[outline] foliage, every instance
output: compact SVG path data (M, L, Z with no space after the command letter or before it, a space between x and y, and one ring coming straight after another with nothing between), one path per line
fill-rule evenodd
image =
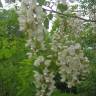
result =
M81 85L78 86L78 92L82 94L82 96L91 96L89 95L94 96L95 96L96 92L95 89L96 91L96 82L95 84L96 80L96 69L95 71L96 67L96 64L95 66L91 66L91 69L89 70L91 70L89 75L87 79L83 82L82 81Z
M81 94L82 92L82 96L91 96L89 95L94 96L95 96L96 92L95 89L96 91L96 84L95 86L96 78L96 69L95 71L96 67L96 44L95 46L96 42L96 34L95 36L96 32L95 34L94 29L91 24L85 24L85 27L83 31L80 35L80 38L78 39L82 46L83 46L84 50L84 52L90 61L91 66L90 67L90 72L88 76L85 81L84 81L78 86L78 90Z
M0 96L16 96L17 92L18 80L17 76L19 65L20 67L19 63L24 57L25 59L25 51L26 51L24 46L25 44L25 42L24 37L22 33L20 33L18 26L17 16L15 12L16 11L11 10L7 11L5 10L1 13L0 14L0 18L1 16L0 21Z
M77 95L73 94L69 93L71 94L65 93L63 93L58 90L55 90L53 94L51 95L54 96L79 96L79 93L78 95L76 94Z
M81 4L81 9L83 9L83 15L87 15L88 16L92 19L95 20L96 8L96 0L80 0Z
M60 5L59 3L57 7L62 13L68 9L68 7L66 3L65 5L61 3Z

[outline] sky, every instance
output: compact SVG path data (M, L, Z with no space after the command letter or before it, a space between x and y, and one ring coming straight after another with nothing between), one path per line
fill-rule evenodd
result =
M15 4L10 4L10 5L7 3L5 3L5 0L1 0L2 3L4 8L8 9L9 7L13 7L14 5ZM63 2L67 1L68 4L72 5L73 4L77 4L79 0L60 0ZM17 2L16 3L20 5L20 2L17 0L16 0ZM58 1L56 0L55 0L53 1ZM49 0L49 1L50 1L51 0Z
M2 4L3 4L3 8L6 9L14 8L15 4L18 4L20 7L20 2L17 0L16 1L18 2L11 4L5 3L5 0L1 0ZM61 0L62 3L66 3L64 2L66 1L68 5L71 5L78 4L78 2L79 0ZM50 21L49 28L49 32L51 29L52 25L52 21ZM57 1L59 0L52 0L56 2ZM54 11L56 9L54 6ZM47 0L49 1L51 0Z
M1 1L3 5L4 10L5 9L9 9L13 7L14 7L15 4L21 5L19 4L21 3L17 0L16 1L16 3L8 4L9 3L5 3L5 0L1 0Z

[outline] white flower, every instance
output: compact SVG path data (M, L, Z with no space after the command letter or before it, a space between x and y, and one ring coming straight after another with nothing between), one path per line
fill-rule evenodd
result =
M49 71L47 67L43 70L43 74L46 76L47 76Z
M42 56L40 56L35 60L34 65L35 66L40 66L40 64L44 64L44 57Z
M30 52L27 53L29 59L33 58L32 57L32 53Z
M28 41L27 39L27 44L26 42L25 47L29 47L31 45L32 41L30 38Z
M89 62L88 58L86 57L85 56L85 61L88 62Z
M66 80L65 76L63 76L61 80L61 82L65 82Z
M70 45L69 49L68 47L68 53L72 56L76 55L75 54L75 49L73 45Z
M87 49L92 50L93 48L92 47L88 47Z
M78 43L75 44L75 49L81 49L81 45Z
M51 60L45 60L45 64L46 66L50 66Z
M73 86L72 82L68 82L67 85L68 83L68 88L71 88Z

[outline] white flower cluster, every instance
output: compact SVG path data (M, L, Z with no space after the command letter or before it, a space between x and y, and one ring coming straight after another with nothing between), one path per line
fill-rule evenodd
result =
M53 36L52 37L52 44L50 45L52 45L51 49L56 52L58 52L58 50L62 50L63 47L62 47L64 44L64 38L63 40L64 36L64 33L62 32L55 32ZM62 42L62 43L61 44L61 42Z
M62 32L55 32L53 36L52 43L52 47L51 49L58 54L57 55L58 61L57 59L56 63L59 69L59 73L62 79L60 80L63 82L67 82L68 86L69 87L70 87L74 86L80 82L80 80L82 80L85 75L86 77L86 73L88 73L88 62L89 62L87 58L88 57L84 57L83 50L81 49L81 45L78 43L76 43L73 41L68 40L69 36L68 38L69 35L64 34L64 32L60 31Z
M43 19L44 13L41 6L38 6L37 0L22 0L21 5L21 9L18 13L19 17L18 16L20 28L21 31L25 31L29 37L25 46L28 47L30 47L31 51L32 52L28 52L27 54L29 58L32 58L33 53L37 51L37 49L41 47L43 51L45 49L44 42L45 28L42 22L43 22Z
M24 31L28 33L29 38L34 39L35 39L39 42L43 42L44 36L44 28L42 22L43 19L42 18L43 15L41 14L43 14L42 7L38 6L37 1L35 0L22 0L21 5L21 9L19 13L18 11L19 16L19 20L20 28L21 31Z
M81 47L79 43L75 43L77 44L72 44L68 46L67 46L60 52L58 52L58 61L57 65L59 66L59 72L61 76L62 79L61 80L62 82L66 82L68 83L68 87L70 87L74 86L78 83L80 82L80 77L82 80L82 78L85 74L85 77L87 72L88 74L88 58L87 60L85 56L84 58L83 50L82 52Z
M49 60L45 60L43 56L40 56L35 60L34 65L36 67L40 70L40 72L38 71L34 71L34 75L35 81L34 82L36 86L37 90L36 96L51 96L51 95L54 90L55 86L53 85L55 85L55 81L53 80L54 78L54 73L50 71L49 71L48 67L50 66L51 61ZM39 69L42 68L41 70Z

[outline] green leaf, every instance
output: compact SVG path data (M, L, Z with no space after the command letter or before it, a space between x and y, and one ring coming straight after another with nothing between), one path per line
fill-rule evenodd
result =
M44 25L48 30L49 26L49 19L47 17L44 22Z
M40 4L38 5L44 5L45 1L46 0L38 0L36 1Z
M50 20L53 18L53 14L49 14L48 17Z
M69 7L65 4L58 4L57 8L62 12L66 11L68 8Z

